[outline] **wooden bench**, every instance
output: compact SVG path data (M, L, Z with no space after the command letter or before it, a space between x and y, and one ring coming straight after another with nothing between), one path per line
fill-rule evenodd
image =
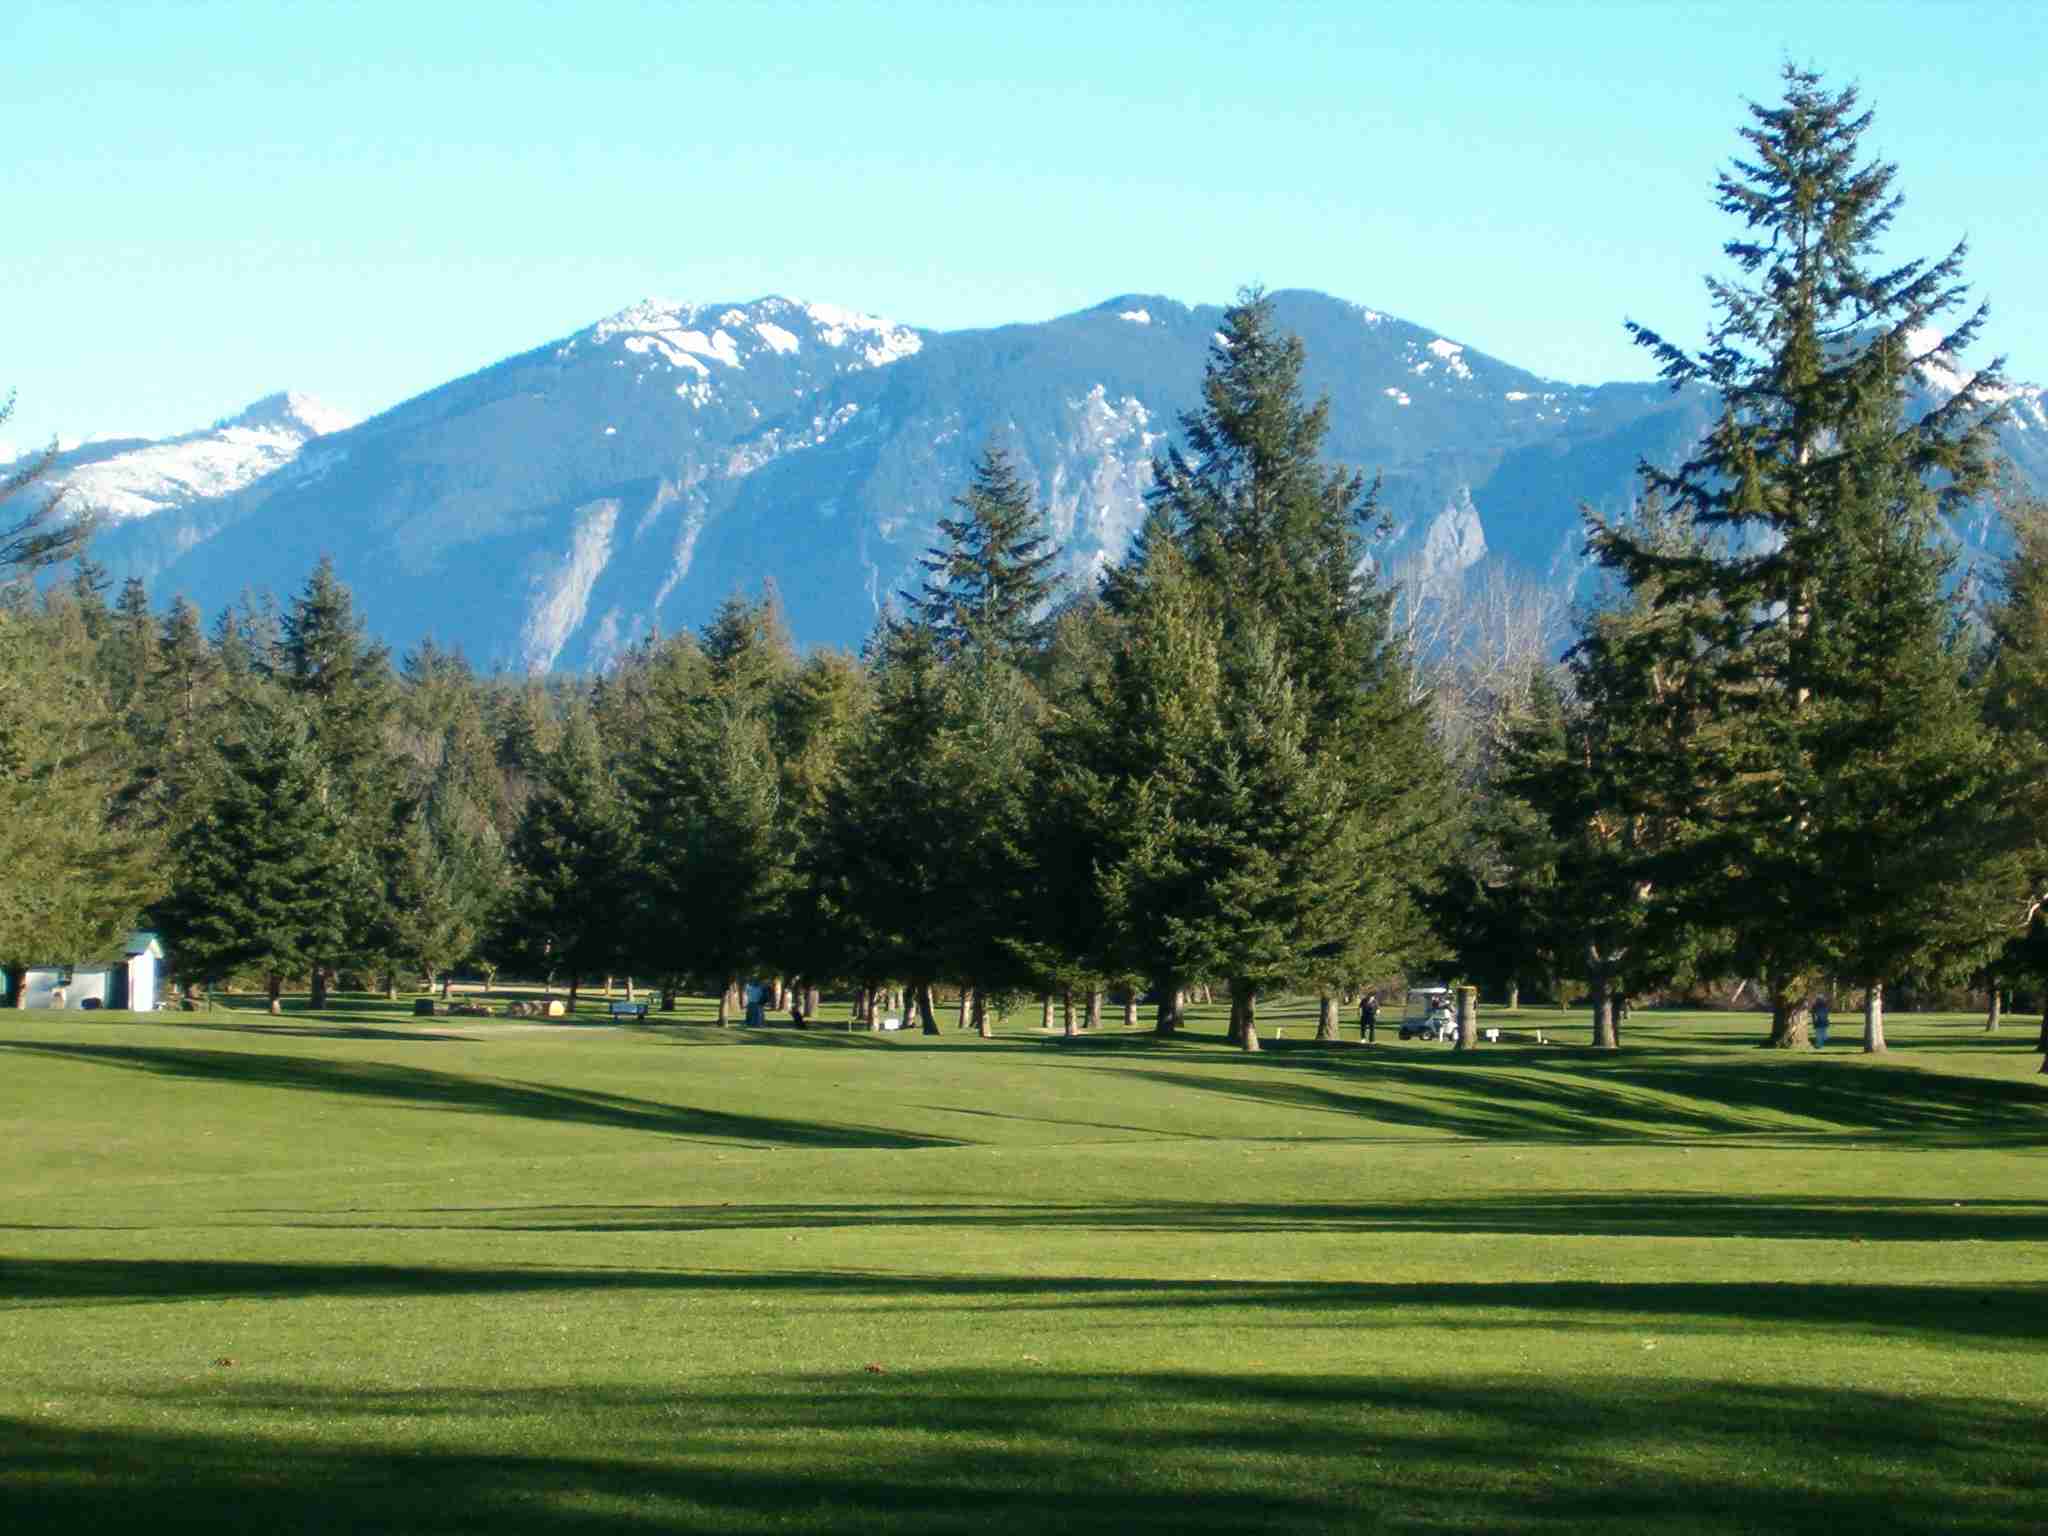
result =
M615 1019L629 1017L644 1021L649 1013L650 1006L647 1002L615 1000L609 1004L609 1015Z

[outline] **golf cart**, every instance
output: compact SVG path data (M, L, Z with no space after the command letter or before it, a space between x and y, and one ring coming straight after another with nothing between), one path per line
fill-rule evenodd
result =
M1419 983L1407 991L1398 1037L1404 1041L1412 1038L1440 1042L1455 1041L1458 1033L1452 991L1448 986L1434 983Z

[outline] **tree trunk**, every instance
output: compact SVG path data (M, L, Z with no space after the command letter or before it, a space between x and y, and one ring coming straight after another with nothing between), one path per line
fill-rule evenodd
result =
M1155 983L1157 990L1155 1033L1162 1036L1173 1034L1182 1024L1182 992L1176 987L1172 978L1166 978Z
M1520 1007L1520 991L1518 981L1510 981L1506 989L1506 1009L1511 1012L1518 1012Z
M2002 1022L2003 998L1999 982L1994 978L1988 995L1985 1032L1994 1033L1998 1031Z
M603 988L603 997L609 1001L613 995L613 976L608 972L604 977Z
M1595 1049L1614 1050L1619 1049L1619 1040L1615 1025L1613 996L1606 979L1595 979L1592 985L1593 995L1593 1045Z
M1475 1050L1479 1042L1477 1019L1478 988L1468 985L1460 985L1455 992L1458 1021L1458 1036L1457 1047L1459 1051Z
M923 1035L938 1036L941 1032L935 1020L930 982L919 980L913 984L911 989Z
M1048 1031L1052 1030L1054 1019L1054 1001L1051 993L1043 993L1041 997L1042 1013L1041 1026L1043 1030Z
M270 1015L281 1015L281 1000L282 978L280 974L273 972L268 975L266 984L268 1004L267 1010ZM2048 1029L2048 1024L2044 1024L2044 1029Z
M1123 1024L1126 1029L1135 1029L1138 1024L1137 986L1133 984L1126 990L1123 1008Z
M978 989L973 995L972 1022L980 1038L991 1040L994 1036L993 1022L988 1011L986 995Z
M636 1001L635 985L633 977L629 975L625 978L626 999L629 1003Z
M1066 1038L1074 1038L1077 1034L1072 987L1062 988L1061 997L1063 1021L1063 1033Z
M309 1007L314 1011L324 1010L328 1005L329 993L326 966L316 965L312 968L310 988Z
M1865 1054L1885 1053L1888 1049L1884 1033L1883 983L1874 983L1867 991L1864 1009L1864 1030L1862 1048Z
M398 980L396 971L387 971L385 978L385 991L387 1001L394 1002L398 1001Z
M1092 1032L1099 1031L1102 1020L1104 993L1099 989L1091 988L1088 994L1087 1003L1086 1028Z
M804 991L805 1001L805 1013L807 1020L815 1020L818 1014L820 1001L819 988L814 985L807 985Z
M1794 997L1775 985L1772 990L1772 1028L1767 1044L1776 1049L1810 1049L1811 1000L1803 993Z
M973 1016L973 1007L975 999L975 990L970 986L963 985L960 991L956 1029L963 1031L967 1029Z
M1234 979L1231 983L1233 1012L1238 1016L1239 1044L1242 1050L1249 1053L1257 1052L1261 1049L1256 1026L1256 994L1248 981Z
M677 996L677 989L674 984L665 982L662 986L661 993L660 1012L673 1012L676 1006Z
M442 974L440 986L442 999L447 1001L451 995L452 983L452 968ZM487 980L485 990L489 990Z
M1336 1042L1340 1039L1339 1029L1338 1000L1333 994L1325 993L1320 996L1318 1024L1316 1038L1320 1042Z

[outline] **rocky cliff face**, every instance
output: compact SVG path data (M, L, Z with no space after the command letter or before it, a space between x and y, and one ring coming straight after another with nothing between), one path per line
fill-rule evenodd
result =
M323 552L332 554L379 634L401 648L429 633L481 664L530 669L599 667L642 634L699 626L724 596L775 579L800 641L856 646L893 592L912 583L937 518L989 441L1003 443L1035 481L1077 579L1119 556L1139 522L1151 464L1193 404L1221 310L1133 294L1041 324L935 334L838 308L774 298L733 305L638 304L568 337L461 378L347 430L315 430L317 412L270 401L215 433L246 435L252 468L154 500L90 475L127 460L134 474L162 445L102 445L99 458L66 466L82 498L127 506L95 551L121 574L142 574L160 600L183 591L210 613L252 586L293 591ZM1580 506L1625 507L1639 458L1675 459L1706 425L1711 402L1649 383L1577 388L1541 379L1425 328L1316 293L1276 294L1277 321L1306 342L1309 390L1331 398L1330 457L1380 475L1394 532L1375 558L1438 578L1491 556L1550 582L1577 578ZM297 419L305 435L259 467L254 452L264 409ZM2015 399L2034 414L2011 434L2048 449L2048 423L2036 392Z

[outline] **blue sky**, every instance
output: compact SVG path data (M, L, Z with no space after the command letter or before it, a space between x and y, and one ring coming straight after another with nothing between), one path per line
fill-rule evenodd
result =
M651 296L721 302L784 292L941 329L1046 318L1131 290L1220 302L1245 283L1318 288L1412 320L1519 365L1575 382L1646 375L1624 317L1694 341L1708 318L1700 284L1732 230L1710 206L1712 175L1735 151L1745 98L1773 98L1785 58L1860 84L1878 115L1868 146L1897 163L1907 203L1890 254L1932 256L1968 235L1972 285L1994 305L1986 342L2024 379L2048 377L2042 80L2048 73L2048 8L2022 0L1777 4L1232 4L530 4L14 3L0 10L0 389L20 396L4 440L185 431L286 387L363 415Z

